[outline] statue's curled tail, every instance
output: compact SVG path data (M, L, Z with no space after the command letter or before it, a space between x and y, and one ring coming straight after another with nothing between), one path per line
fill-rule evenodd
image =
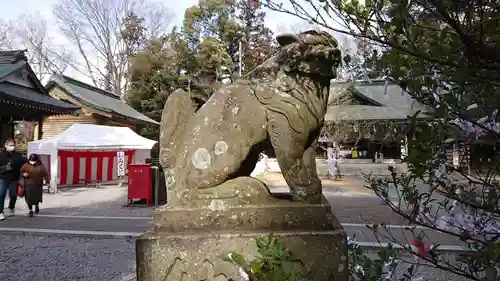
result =
M189 93L180 88L171 93L165 104L162 114L160 132L161 132L159 140L160 144L160 163L164 169L171 169L175 164L177 147L180 143L179 141L185 132L188 121L194 114L198 108L197 104L189 95Z

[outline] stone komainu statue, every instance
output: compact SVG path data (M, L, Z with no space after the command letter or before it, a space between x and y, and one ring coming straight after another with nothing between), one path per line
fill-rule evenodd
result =
M258 161L259 153L272 146L284 177L291 190L293 200L299 201L316 202L320 200L322 187L316 171L315 150L327 107L331 79L336 77L336 71L341 62L341 54L336 40L326 32L308 31L295 35L287 34L276 37L280 47L276 55L255 69L244 78L231 84L221 86L202 106L183 89L175 90L167 100L162 114L160 140L160 161L164 169L169 190L169 206L186 205L205 200L236 198L248 202L249 198L272 198L264 184L257 180L248 177Z

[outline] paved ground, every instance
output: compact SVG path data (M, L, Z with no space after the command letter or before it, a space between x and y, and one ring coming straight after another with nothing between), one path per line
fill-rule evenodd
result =
M145 217L141 220L136 219L132 220L126 220L122 218L118 219L111 219L107 217L103 218L61 217L44 217L44 216L33 218L25 216L16 216L7 219L5 222L0 224L0 231L4 228L42 229L68 230L85 231L123 232L142 233L146 231L152 227L152 219Z
M58 215L98 216L151 216L152 212L152 208L140 207L124 207L127 203L127 189L114 186L107 186L103 188L66 188L62 189L57 193L44 193L43 202L40 206L43 214ZM29 213L23 198L18 198L18 202L16 205L16 212L23 215ZM6 198L6 203L9 201Z
M0 247L2 251L0 258L0 280L38 281L69 280L86 280L126 281L135 280L135 254L133 238L111 239L106 238L64 237L66 231L92 231L98 233L121 233L126 237L137 235L149 229L151 225L152 208L138 207L124 207L127 201L125 188L107 187L102 189L88 188L65 189L56 194L45 194L40 216L33 218L26 217L27 209L22 198L17 205L17 215L0 223ZM372 242L378 239L361 224L382 223L397 225L405 223L367 189L362 187L363 183L361 178L348 177L339 182L323 180L324 194L332 206L333 211L341 222L345 224L345 229L351 237L355 233L359 241ZM57 230L63 237L52 234L45 236L22 235L10 231L18 229L36 229L50 232ZM285 183L280 175L269 174L263 179L270 185L281 186ZM451 242L443 235L432 232L427 232L436 242L457 245L458 242ZM434 271L425 271L429 276L436 277L428 280L460 280ZM398 240L403 241L412 237L408 231L404 232L396 227L391 232L396 235ZM273 191L286 191L283 186Z
M355 236L357 241L362 242L369 242L392 243L396 242L400 245L409 245L413 239L420 238L428 243L439 245L444 250L460 248L465 248L467 245L458 239L449 235L432 230L420 228L402 228L399 226L390 226L387 228L379 228L376 233L370 229L357 226L353 226L345 223L344 228L349 236L351 237Z
M111 186L99 189L89 188L62 189L58 194L45 194L39 217L31 218L26 216L28 211L22 199L17 204L17 216L0 223L0 232L6 228L51 229L87 231L124 232L140 233L145 231L151 227L150 218L154 208L138 207L126 207L126 189ZM350 177L341 181L323 180L324 194L331 204L333 212L341 223L354 224L358 225L346 227L348 234L356 234L361 240L360 232L368 232L362 225L366 224L381 223L393 225L402 225L406 222L393 212L366 188L364 189L362 179ZM290 189L283 187L284 181L280 174L269 174L262 178L270 185L273 192L283 192ZM377 241L372 235L364 235L363 241L372 242ZM443 243L442 235L431 233L432 238Z
M135 246L133 240L115 239L97 239L77 237L55 237L51 236L11 235L0 234L0 244L2 248L2 254L0 258L0 280L33 281L77 281L135 281ZM431 268L420 268L418 276L425 277L425 280L446 281L461 281L465 279Z
M26 216L15 216L7 220L0 225L0 232L31 233L47 233L54 232L60 235L65 235L69 233L76 235L99 235L107 237L113 236L128 237L135 237L148 230L152 227L152 220L147 217L140 219L137 218L128 220L123 217L118 218L102 217L62 217L42 216L34 218L30 218ZM418 229L406 229L399 226L390 226L389 232L381 228L376 234L362 225L343 222L346 231L349 237L355 236L359 242L392 242L396 241L402 244L407 244L413 239L417 237L422 237L426 240L435 244L459 247L465 246L462 242L447 235L431 230L416 228Z

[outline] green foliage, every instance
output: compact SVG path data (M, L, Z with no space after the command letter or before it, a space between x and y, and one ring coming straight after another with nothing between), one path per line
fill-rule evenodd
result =
M172 47L182 52L186 46L176 41L175 29L170 36L149 42L145 48L139 52L131 59L130 76L130 88L127 102L134 108L154 120L160 121L163 107L168 94L177 88L181 66L177 64L187 63L177 59L177 52L172 52ZM141 134L152 139L158 139L158 128L151 126L143 129ZM167 44L171 38L174 44Z
M239 59L238 55L240 39L243 43L244 71L249 70L267 60L273 51L274 41L271 31L264 26L263 20L265 15L260 6L254 5L251 1L241 0L200 0L197 5L186 9L183 24L180 29L175 27L169 35L146 42L141 41L146 30L142 27L143 20L132 14L124 21L122 35L130 45L126 55L130 62L129 71L127 101L132 107L156 121L160 121L163 106L170 93L179 87L187 88L188 85L212 88L226 78L232 78L238 69ZM158 139L158 126L150 126L141 130L141 134L153 139ZM204 91L204 93L210 94L214 91ZM192 79L190 83L185 82Z
M471 104L476 102L481 108L499 104L500 98L498 84L500 77L500 63L498 45L500 41L499 28L496 22L500 13L498 1L434 1L430 2L414 1L390 1L386 0L368 1L346 0L341 1L321 0L303 2L294 0L288 0L298 9L288 10L279 1L265 0L266 5L275 10L289 12L332 31L350 34L383 51L382 61L387 74L406 89L417 99L434 108L441 106L441 115L455 117ZM438 102L435 98L435 90L441 90L441 96ZM345 26L340 28L332 22L339 22ZM449 91L448 86L454 88Z
M269 236L256 238L256 243L260 256L248 262L242 254L232 252L221 258L224 260L231 263L244 272L249 278L249 280L270 281L306 281L311 280L307 277L310 275L304 267L303 263L299 260L294 259L291 252L286 248L281 237L278 237L271 234Z
M127 16L123 21L122 25L123 25L120 36L124 40L125 46L124 53L120 55L125 56L125 59L133 56L142 47L146 40L145 35L144 19L138 16L134 12L130 12Z
M314 281L311 277L311 273L304 268L302 261L293 259L291 252L285 247L282 239L271 234L266 237L259 237L255 239L260 256L252 260L248 260L241 254L232 252L222 257L223 260L229 262L238 268L243 278L253 281ZM349 261L348 267L349 273L349 280L369 281L392 280L392 275L399 274L401 281L411 281L416 279L418 264L411 265L404 268L401 265L401 260L397 257L398 251L391 245L378 251L372 251L370 256L359 246L353 236L353 239L348 239ZM332 272L336 271L338 267L337 265L332 265ZM329 280L335 280L333 273Z
M391 244L377 252L373 252L373 254L369 255L362 249L357 244L354 237L348 241L349 257L349 266L350 280L368 281L393 280L393 275L398 274L402 277L396 280L405 281L411 281L415 278L417 266L415 265L410 266L405 269L402 269L399 258L397 257L398 253ZM376 231L377 226L373 229Z
M212 75L219 79L221 70L233 70L235 54L237 51L238 41L240 37L240 28L238 24L234 19L236 15L234 7L234 0L200 0L199 4L187 9L185 13L185 17L183 27L190 49L196 58L196 69L190 74L195 75L199 74L208 75ZM205 60L209 58L214 58L207 65Z
M335 4L324 3L345 14L345 21L355 27L351 32L369 39L373 43L384 48L383 60L389 74L399 83L406 87L411 94L419 100L433 107L448 104L447 111L441 113L457 115L473 102L485 107L493 102L499 103L497 82L500 78L500 61L498 57L498 48L496 42L500 42L499 27L491 22L498 20L499 6L498 1L471 1L467 2L445 1L422 3L418 1L367 1L364 5L357 1L336 1ZM452 92L444 95L439 101L434 98L434 93L444 83L455 86ZM432 78L439 73L439 79Z
M215 76L216 78L221 77L221 71L231 69L233 64L232 60L230 56L226 51L222 51L219 45L219 41L214 37L206 37L199 45L195 59L198 67L199 74L203 74L211 76Z
M251 70L269 58L274 49L274 40L271 32L264 24L265 14L259 5L247 0L200 0L198 4L186 10L183 26L183 30L190 49L197 57L199 71L191 74L208 73L217 73L219 79L228 75L233 75L238 70L239 58L238 54L240 40L243 47L243 66L246 72ZM217 58L207 66L203 63L207 57ZM219 73L223 69L226 75Z
M471 252L459 260L450 262L437 245L432 253L422 258L431 265L471 280L498 280L500 254L498 247L498 234L500 230L500 201L498 177L500 173L500 117L493 112L500 107L500 26L498 22L500 14L500 2L491 0L454 1L450 0L435 1L351 0L316 0L306 1L290 0L292 9L288 9L279 1L263 0L270 9L295 15L330 30L352 35L367 42L381 51L380 61L386 75L406 90L417 101L427 106L427 111L436 117L425 126L417 127L413 119L409 119L407 164L411 167L408 174L399 174L391 170L391 178L383 179L367 176L368 187L384 200L393 211L407 219L409 224L416 224L440 231L470 243ZM453 145L475 149L488 147L489 151L480 167L476 169L469 163L456 166L446 162L444 150ZM432 242L432 237L421 237L421 233L414 232L415 237ZM388 240L397 241L388 230ZM462 150L462 161L466 153Z
M345 49L343 53L343 76L342 78L350 80L378 80L383 79L385 67L379 51L376 46L372 45L369 41L363 38L356 38L354 41L356 44L355 52L349 49Z
M250 71L262 63L269 58L269 54L272 54L276 46L273 37L273 32L268 28L265 25L264 19L266 14L262 10L258 1L239 0L237 6L240 12L238 15L238 19L241 24L241 30L244 72Z

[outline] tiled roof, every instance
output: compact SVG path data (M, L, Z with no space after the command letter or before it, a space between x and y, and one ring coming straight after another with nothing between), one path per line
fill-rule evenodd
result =
M26 62L27 60L25 53L28 50L3 50L5 51L0 51L0 64L13 64L20 61Z
M359 120L404 120L408 118L408 116L414 115L417 112L408 108L397 108L393 107L361 105L337 105L335 106L329 106L325 118L326 121L336 121ZM419 117L424 117L423 115L419 115Z
M10 103L17 104L21 106L31 106L50 112L63 114L72 113L80 107L53 98L47 95L44 95L31 88L25 87L20 85L4 82L0 84L0 100L4 102Z
M375 100L369 97L362 94L355 89L352 82L335 82L331 83L329 100L328 105L339 105L339 101L341 101L344 96L348 94L352 94L358 99L363 100L367 104L377 106L381 106L382 104Z
M355 120L382 120L386 119L403 120L419 111L426 112L425 107L417 101L410 97L409 94L397 85L393 84L385 84L385 81L376 81L372 82L333 82L330 91L329 104L325 120L330 121ZM351 93L367 103L363 105L343 104L338 104L337 101L342 100L341 96ZM418 115L425 119L426 115Z
M372 99L387 107L393 107L398 108L402 107L407 108L412 108L415 110L423 110L426 108L424 106L414 99L405 91L402 88L395 84L390 83L386 86L384 81L375 81L371 83L369 82L354 83L354 87L357 91L363 95Z
M4 78L10 74L26 66L27 64L26 62L22 61L18 61L18 62L10 64L11 63L6 63L4 64L0 63L0 79Z
M137 111L124 102L117 96L112 93L85 83L69 77L61 75L54 75L46 87L49 90L56 85L60 87L69 95L84 105L98 110L104 112L118 115L138 121L153 124L159 124L159 123Z
M25 50L14 50L12 51L0 51L0 79L5 77L15 71L27 65L27 59L25 55Z
M0 102L15 105L22 107L26 107L35 108L49 113L60 114L71 114L79 108L69 103L63 102L53 98L48 95L38 79L31 69L27 61L25 54L26 50L13 50L11 51L0 51ZM16 84L6 81L6 77L18 71L26 71L27 75L27 79L35 84L34 88L26 87L22 85Z

